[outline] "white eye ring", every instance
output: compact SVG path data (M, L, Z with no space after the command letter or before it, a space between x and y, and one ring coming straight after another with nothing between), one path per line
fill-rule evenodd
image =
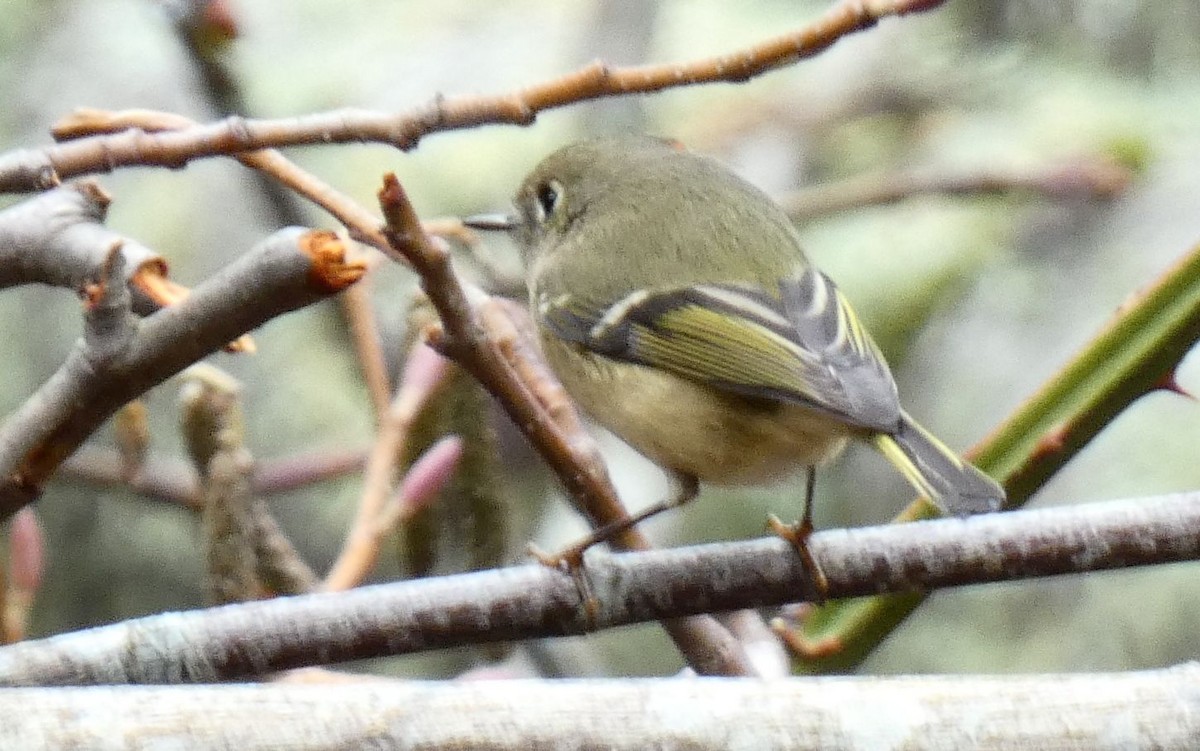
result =
M535 202L536 218L539 223L544 222L548 217L552 216L560 204L563 192L562 184L556 180L550 180L539 185L535 192Z

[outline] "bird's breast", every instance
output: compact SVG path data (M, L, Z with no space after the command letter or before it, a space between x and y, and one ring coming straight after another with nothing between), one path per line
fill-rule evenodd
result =
M542 348L548 362L583 411L655 463L671 471L691 475L704 482L727 485L754 485L768 483L791 475L805 467L824 464L839 455L852 431L847 426L799 405L771 400L743 398L646 366L622 362L588 352L546 334L542 338Z

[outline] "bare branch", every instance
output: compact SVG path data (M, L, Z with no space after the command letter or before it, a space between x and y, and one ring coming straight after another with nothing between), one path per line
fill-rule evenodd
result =
M135 240L108 229L102 223L111 199L95 182L86 181L47 192L0 212L0 289L23 284L40 283L82 292L105 262L114 246L120 245L122 260L122 275L132 295L130 309L143 316L182 300L190 290L168 279L168 266L164 258ZM247 335L226 344L226 351L254 351L254 344Z
M1110 159L1094 158L1034 169L1004 168L953 173L936 171L932 169L862 175L793 192L778 198L779 202L793 219L803 221L847 210L893 203L919 195L980 195L1028 192L1056 200L1071 199L1108 200L1120 195L1132 180L1133 172Z
M48 192L0 211L0 288L35 283L61 287L78 292L93 280L114 244L120 244L125 280L131 280L143 267L161 268L165 277L165 263L160 255L137 242L101 225L111 199L96 183L84 182ZM147 313L160 308L143 296L134 302L136 311Z
M251 329L280 314L308 305L345 288L362 276L362 265L344 260L344 246L330 233L289 228L275 233L180 302L141 321L127 343L115 350L106 345L102 358L87 340L79 343L61 368L25 404L6 420L0 432L0 515L6 518L39 494L42 486L57 466L121 405Z
M568 575L534 565L229 606L212 610L160 615L0 648L0 685L217 682L283 669L486 642L564 635L688 614L782 604L796 599L806 581L804 568L786 540L766 539L619 555L589 554L586 574L599 601L591 618L584 614L574 581ZM1200 559L1200 492L1094 504L815 533L808 544L827 576L830 597L842 598Z
M447 362L429 347L419 345L410 356L395 397L381 417L379 432L368 459L362 493L354 521L336 561L324 581L323 588L330 591L347 589L359 585L374 567L385 530L380 528L380 521L395 483L396 463L408 435L409 428L420 409L445 375Z
M727 54L685 63L613 68L598 62L556 79L498 96L436 97L431 103L406 113L397 114L348 109L282 120L252 120L234 116L215 123L160 133L131 130L111 135L91 136L38 150L21 150L0 154L0 192L43 190L71 177L133 165L154 165L177 169L195 158L237 154L266 148L316 144L376 142L411 150L427 134L488 124L530 125L540 112L583 101L716 82L740 82L817 54L844 36L873 26L884 17L928 10L941 4L941 0L841 0L810 24L794 32Z
M262 495L282 493L323 481L337 478L360 470L364 465L366 451L359 449L338 448L305 450L291 455L260 460L255 470L253 480L255 493Z

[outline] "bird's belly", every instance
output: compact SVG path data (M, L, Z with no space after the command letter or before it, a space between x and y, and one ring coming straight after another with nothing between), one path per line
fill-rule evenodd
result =
M763 484L791 475L807 466L821 465L837 457L852 432L847 426L799 405L750 399L730 394L654 369L579 352L558 343L543 343L547 359L573 398L588 415L660 466L715 484Z

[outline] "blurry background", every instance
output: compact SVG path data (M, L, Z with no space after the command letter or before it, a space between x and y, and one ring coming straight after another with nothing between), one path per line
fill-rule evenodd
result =
M1117 200L1050 200L1020 192L1004 196L926 196L807 220L800 226L810 254L846 291L889 356L908 410L951 445L962 450L985 435L1096 331L1119 304L1200 239L1200 7L1190 0L1143 2L995 0L885 21L813 59L740 85L715 85L576 106L546 113L529 129L496 126L430 136L412 154L372 145L298 149L288 154L372 208L382 172L396 171L424 217L500 209L523 174L553 147L589 134L635 130L668 135L722 159L775 196L861 174L918 168L957 174L977 170L1038 170L1073 159L1111 158L1141 170ZM815 1L440 2L231 0L242 34L225 55L245 94L247 116L283 117L343 107L404 111L441 94L502 92L562 74L598 57L614 64L692 60L733 50L800 27L827 7ZM1192 635L1200 601L1195 564L938 593L871 657L864 669L876 672L1090 670L1158 666L1198 657ZM206 121L217 116L169 20L170 4L141 0L0 0L0 151L49 143L48 126L75 107L163 109ZM178 506L60 479L37 505L47 532L49 566L34 616L37 635L202 603L198 519ZM337 306L327 304L276 320L257 333L258 355L212 358L244 382L250 448L262 459L305 449L366 448L374 425L368 400ZM102 177L115 198L108 224L165 254L175 279L193 286L275 228L253 176L230 160L204 160L177 172L140 168ZM1200 487L1200 403L1156 393L1139 401L1036 497L1037 504L1065 504ZM16 289L0 295L4 369L0 408L12 410L57 368L81 329L78 303L62 290ZM650 534L664 545L760 535L769 510L787 518L800 512L800 484L765 491L705 492L693 506L650 524ZM871 450L856 449L818 478L817 527L881 523L911 498L899 477ZM353 475L270 499L273 510L312 565L323 571L337 550L358 496L360 479ZM678 657L655 626L545 644L542 650L571 674L665 674L679 669ZM533 525L512 530L514 561L528 537L553 547L584 528L530 460L521 493L550 499ZM375 278L375 308L391 354L398 350L411 278L399 268L383 268ZM634 507L668 492L658 472L608 438L619 486ZM154 455L182 457L174 383L149 394ZM387 670L438 677L464 668L469 658L444 654L388 662ZM1193 354L1179 371L1182 387L1200 392L1200 365ZM511 249L492 239L488 250L511 265ZM329 218L305 207L314 226L334 226ZM380 579L396 575L395 561L385 561ZM92 443L112 444L107 430Z

